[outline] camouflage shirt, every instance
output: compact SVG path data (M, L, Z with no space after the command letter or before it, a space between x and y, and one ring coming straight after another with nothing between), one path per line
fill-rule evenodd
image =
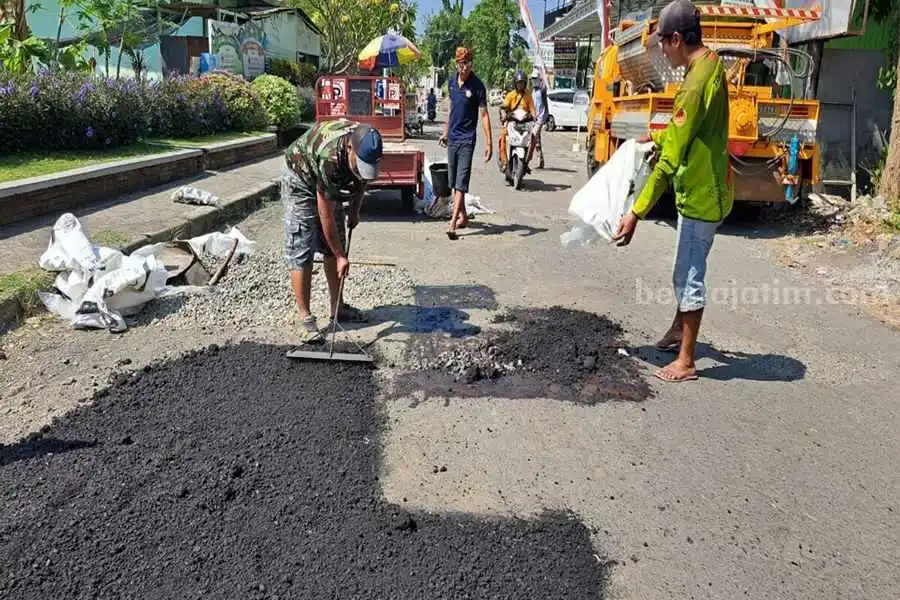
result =
M285 152L287 166L310 192L321 191L325 197L337 202L351 201L359 196L363 190L363 182L358 180L349 164L349 135L358 127L356 122L343 119L318 122L289 146Z

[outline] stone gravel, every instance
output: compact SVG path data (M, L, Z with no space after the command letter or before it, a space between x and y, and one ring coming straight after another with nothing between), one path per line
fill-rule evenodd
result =
M414 373L434 373L451 377L455 383L469 384L480 394L490 394L492 385L504 379L515 379L515 385L505 387L504 391L529 397L540 395L590 404L613 399L640 401L652 396L652 391L640 372L638 364L626 350L621 326L602 315L557 306L545 309L511 309L494 315L494 322L503 325L468 339L454 342L448 348L446 340L428 337L412 342L407 367ZM445 384L439 379L420 378L413 375L406 384L412 387L428 388L430 383Z
M296 304L290 286L289 275L281 253L273 250L262 248L230 266L225 276L216 286L156 299L143 310L139 318L142 322L155 322L170 328L233 328L237 330L257 327L289 325L296 314ZM407 270L396 267L353 265L351 256L351 271L344 288L345 301L365 311L382 306L412 303L414 296L414 283ZM313 277L312 310L319 319L320 326L324 326L330 314L326 278L321 264L317 264Z

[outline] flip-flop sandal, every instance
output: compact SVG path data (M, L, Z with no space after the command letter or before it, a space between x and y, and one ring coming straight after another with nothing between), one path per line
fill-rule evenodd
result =
M661 368L660 370L654 373L654 376L663 381L669 383L674 383L690 381L698 380L699 376L695 374L679 378L672 378L666 377L663 372Z
M448 238L453 241L458 240L458 236L455 232L447 231L446 233Z
M673 342L667 345L655 344L655 348L660 351L679 351L681 343L679 340L678 342Z

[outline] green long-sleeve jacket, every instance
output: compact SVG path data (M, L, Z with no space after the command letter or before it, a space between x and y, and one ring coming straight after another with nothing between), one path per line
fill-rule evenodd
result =
M730 213L733 202L733 190L730 183L727 143L728 139L729 111L727 82L723 63L716 53L708 49L688 66L684 81L674 99L673 116L665 130L651 134L654 142L661 150L659 158L632 209L639 218L644 218L671 182L674 186L677 210L685 217L708 222L720 222Z

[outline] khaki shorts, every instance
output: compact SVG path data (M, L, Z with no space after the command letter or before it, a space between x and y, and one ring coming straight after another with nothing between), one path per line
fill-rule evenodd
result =
M315 190L310 190L301 180L291 173L287 172L282 177L282 199L285 211L284 249L286 261L290 270L301 270L311 266L316 252L326 256L333 255L326 241L318 214ZM346 248L346 222L343 204L338 202L335 206L335 216L341 247Z

